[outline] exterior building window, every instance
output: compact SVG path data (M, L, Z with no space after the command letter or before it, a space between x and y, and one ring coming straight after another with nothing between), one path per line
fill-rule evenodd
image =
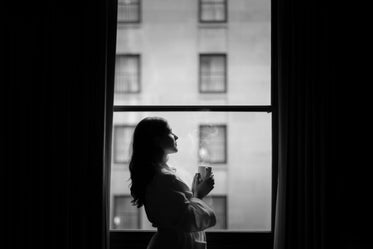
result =
M200 0L199 3L200 22L227 22L227 0Z
M116 56L115 86L115 93L140 93L140 55L122 55L120 54Z
M139 23L141 20L141 5L140 0L118 0L118 23Z
M199 130L199 140L200 138L199 147L199 161L203 163L210 163L214 164L225 163L227 162L227 130L226 125L200 125Z
M200 69L200 80L199 89L201 93L226 93L227 91L226 87L227 83L226 80L227 76L226 69L227 68L226 63L226 54L201 54L199 59Z
M119 196L114 196L113 201L114 201L113 205L114 209L113 214L112 227L115 229L139 229L140 227L140 209L139 209L131 204L132 197L128 195L117 195Z
M216 219L216 225L212 228L209 230L222 229L228 229L227 224L227 197L224 195L218 196L220 195L213 195L205 198L205 202L215 211Z
M132 135L135 127L133 126L121 125L118 125L114 126L114 135L113 140L114 138L113 153L114 151L113 159L114 163L128 163L130 159L129 156L130 145L132 140Z

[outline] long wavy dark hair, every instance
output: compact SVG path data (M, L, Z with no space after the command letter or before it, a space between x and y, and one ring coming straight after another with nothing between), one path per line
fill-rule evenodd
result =
M147 117L140 121L135 128L132 143L132 153L129 165L131 183L130 184L130 190L133 198L132 203L138 207L143 206L145 201L145 194L146 188L154 176L162 161L166 155L162 148L161 148L157 139L162 136L166 135L170 130L167 122L165 119L158 117Z

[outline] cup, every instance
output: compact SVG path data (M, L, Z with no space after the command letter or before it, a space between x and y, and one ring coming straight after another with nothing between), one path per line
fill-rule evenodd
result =
M211 175L212 171L212 168L211 167L203 166L199 166L198 169L198 173L200 173L201 177L202 181L203 180Z

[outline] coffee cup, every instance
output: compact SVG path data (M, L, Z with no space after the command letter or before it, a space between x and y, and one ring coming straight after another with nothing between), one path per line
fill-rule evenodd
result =
M212 168L211 167L203 166L199 166L198 169L198 173L200 173L201 177L202 181L203 180L211 175L212 171Z

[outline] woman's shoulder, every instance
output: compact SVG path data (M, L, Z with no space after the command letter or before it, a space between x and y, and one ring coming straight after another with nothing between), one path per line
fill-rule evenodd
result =
M155 175L155 179L158 181L167 182L174 182L177 178L174 172L170 170L161 168L163 169L158 170Z
M155 179L158 184L165 186L172 186L175 188L180 189L187 190L186 184L178 177L175 170L165 169L161 169L163 170L158 171L155 176Z

